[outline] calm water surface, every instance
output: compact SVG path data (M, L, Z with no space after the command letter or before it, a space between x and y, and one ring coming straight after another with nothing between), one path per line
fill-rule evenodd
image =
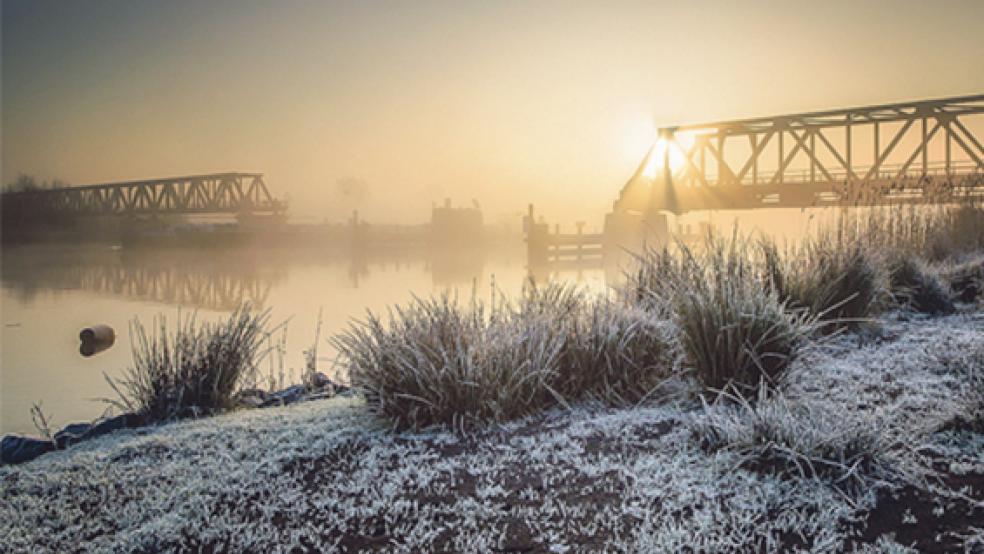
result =
M320 309L322 316L322 338L319 342L319 369L331 374L334 354L324 337L345 327L353 317L362 317L367 309L379 312L392 305L406 303L414 293L419 296L450 290L467 297L474 290L487 299L491 283L509 295L518 294L527 275L522 244L506 251L377 256L362 260L300 252L266 251L213 252L172 250L156 252L130 252L108 247L47 246L42 248L3 248L1 305L3 326L0 347L0 433L34 431L29 408L38 401L56 426L97 417L107 406L98 399L114 396L103 375L118 378L131 362L129 324L136 318L149 325L162 313L172 329L178 318L194 313L199 320L214 320L228 313L244 300L271 310L272 323L287 322L286 349L282 366L296 377L304 366L303 351L313 344ZM78 354L78 333L84 326L105 323L117 330L115 347L87 359ZM605 272L599 268L558 272L538 277L579 282L588 289L605 289ZM281 374L279 358L269 356L261 368L264 376Z

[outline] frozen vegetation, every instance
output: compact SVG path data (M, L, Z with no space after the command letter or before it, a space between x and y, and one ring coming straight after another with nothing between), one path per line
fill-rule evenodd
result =
M358 399L342 397L269 410L249 411L119 433L48 455L26 465L0 468L0 542L12 551L140 551L197 548L272 551L301 547L345 551L641 551L802 549L837 552L857 541L865 551L898 551L913 541L911 529L940 534L938 544L958 548L984 545L981 478L984 474L984 436L969 423L980 415L984 346L984 314L967 313L933 319L889 317L876 340L847 335L810 350L791 365L785 392L751 404L683 402L615 409L592 403L551 411L466 435L440 430L394 433ZM914 523L871 535L865 519L900 493L898 515ZM974 514L977 522L947 531L946 520ZM976 475L976 488L953 487ZM903 503L907 496L932 500Z

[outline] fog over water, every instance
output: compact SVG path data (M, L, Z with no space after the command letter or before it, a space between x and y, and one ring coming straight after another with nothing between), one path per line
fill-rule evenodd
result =
M34 432L29 409L38 401L57 426L99 416L108 405L97 400L114 395L103 374L118 378L131 362L130 323L136 318L149 327L162 314L172 329L180 317L194 315L202 321L219 319L245 301L271 312L271 325L286 323L286 349L283 356L269 355L260 367L263 387L270 376L278 378L283 367L287 384L297 380L304 365L304 351L312 346L320 311L322 319L322 337L318 344L318 369L334 377L334 352L326 339L369 311L382 314L390 307L447 291L467 300L473 294L487 300L492 286L511 298L519 294L530 273L522 237L518 235L486 248L456 248L448 250L409 249L354 256L327 248L128 248L106 245L77 246L65 244L5 246L2 253L2 349L0 355L0 432ZM694 233L704 222L724 230L741 221L743 231L763 231L791 241L833 214L828 210L768 210L748 213L737 212L695 213L672 220L673 228ZM603 293L619 282L627 263L624 257L601 266L539 271L536 280L558 280L576 284L593 293ZM88 359L78 355L80 329L101 323L110 325L118 333L115 346Z
M319 311L323 314L318 368L332 376L334 353L325 338L371 310L381 314L389 306L406 303L414 296L451 291L466 299L474 292L487 299L492 283L508 296L518 294L527 276L525 254L520 243L499 251L375 257L360 261L301 252L253 251L249 250L217 252L170 249L166 251L130 252L111 247L50 246L37 248L11 247L3 250L1 303L3 314L0 395L0 432L35 432L29 412L33 403L40 402L56 426L100 416L106 405L93 399L114 396L103 375L120 376L131 360L129 323L135 318L148 325L162 313L172 329L178 317L196 313L199 320L214 320L231 311L243 300L271 310L271 324L287 322L287 342L283 366L296 379L304 365L303 352L313 344ZM117 330L116 346L87 359L79 355L78 331L101 322ZM558 272L552 277L580 283L589 290L605 289L605 274L600 268ZM269 356L261 366L261 377L280 374L276 356Z

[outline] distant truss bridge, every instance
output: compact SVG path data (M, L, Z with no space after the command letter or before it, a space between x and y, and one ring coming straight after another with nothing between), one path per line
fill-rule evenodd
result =
M961 197L984 197L984 95L967 96L660 128L658 138L615 202L615 212L668 212L678 214L696 210L749 209L769 207L864 206L951 201Z
M283 212L287 204L272 197L263 180L262 174L234 172L76 186L5 193L3 197L4 216L126 216L180 214L270 214Z

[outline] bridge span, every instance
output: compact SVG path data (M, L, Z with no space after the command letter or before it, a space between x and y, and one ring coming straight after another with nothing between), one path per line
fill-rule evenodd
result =
M210 174L75 186L3 193L3 217L16 218L161 215L176 214L280 214L286 209L286 204L274 198L266 187L262 174L232 172L226 173Z
M984 197L984 94L870 106L660 128L656 141L616 200L613 213L683 213L699 210L748 209L773 207L866 206L906 203L945 202L968 196Z

